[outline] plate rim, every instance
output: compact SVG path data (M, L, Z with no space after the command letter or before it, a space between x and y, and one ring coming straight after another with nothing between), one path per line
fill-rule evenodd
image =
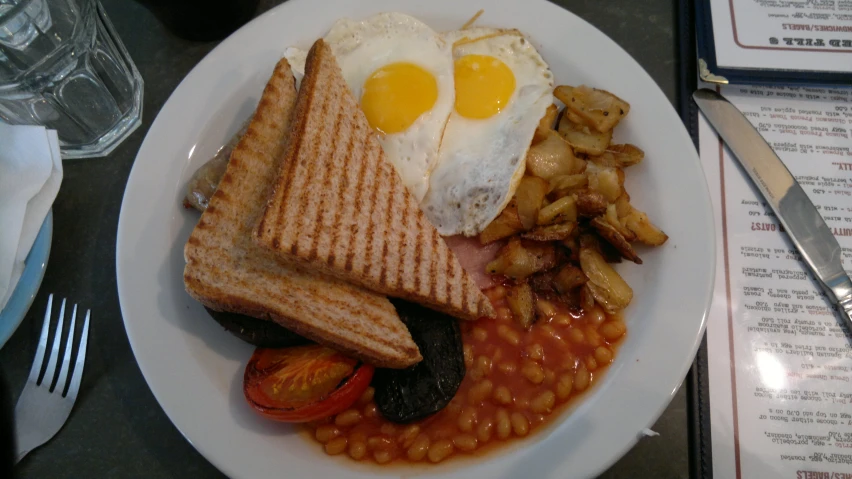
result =
M12 294L4 307L0 312L0 348L4 347L23 321L33 303L43 281L50 255L53 233L53 211L51 207L48 212L39 230L25 261L25 267ZM7 320L11 326L4 326Z
M691 366L704 334L711 304L716 272L715 264L718 253L716 242L711 240L706 262L709 266L705 280L707 285L703 293L700 307L702 311L698 330L690 346L690 361L685 361L679 370L677 386L668 393L668 400L659 406L650 419L649 427L659 418L683 383L687 373ZM700 179L703 187L699 195L702 208L706 211L703 225L709 237L715 238L715 225L713 219L713 208L709 193L709 185L705 176L697 153L685 127L672 106L666 114L676 118L679 125L678 135L688 139L691 147L690 163ZM171 94L160 111L174 98L194 72L208 61L233 38L241 34L265 17L281 13L289 4L298 3L294 0L277 6L257 17L219 44L197 63ZM116 273L123 319L134 356L138 355L137 344L132 337L125 309L125 301L122 301L121 258L122 221L124 217L126 196L138 162L134 162L134 167L129 176L119 218L116 248ZM185 438L210 462L220 470L234 476L236 471L196 444L178 424L170 411L166 410L160 396L164 392L155 390L150 381L146 369L137 357L137 361L149 387L163 410ZM626 58L647 75L645 69L628 53L619 45L593 25L560 6L541 0L537 3L545 4L562 13L567 13L608 39ZM623 456L625 452L632 448L640 438L638 434L624 444L616 454L602 467L601 471L610 466ZM141 153L148 138L148 134L155 124L152 124L140 148ZM137 152L137 159L141 156ZM654 81L658 91L659 87Z

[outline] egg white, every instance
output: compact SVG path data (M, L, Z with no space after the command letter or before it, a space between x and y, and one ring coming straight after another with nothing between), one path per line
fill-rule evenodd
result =
M418 201L422 200L429 186L429 177L438 159L438 152L445 125L454 105L453 64L451 45L429 27L413 17L398 13L382 13L363 20L341 19L335 23L324 39L331 49L355 98L360 101L365 81L378 69L389 64L400 62L415 64L433 75L438 87L437 100L430 110L420 115L414 123L402 132L378 135L389 161L393 164L403 183ZM306 57L306 50L290 47L284 53L299 82L303 76Z
M553 76L547 64L527 39L518 31L487 28L472 28L444 34L444 38L450 45L461 40L453 49L454 60L470 54L488 55L500 59L513 71L516 87L506 106L497 115L484 119L468 119L453 111L447 123L439 151L437 164L432 171L429 189L420 207L443 236L461 234L472 236L478 234L499 214L510 200L525 171L525 158L538 123L552 101Z

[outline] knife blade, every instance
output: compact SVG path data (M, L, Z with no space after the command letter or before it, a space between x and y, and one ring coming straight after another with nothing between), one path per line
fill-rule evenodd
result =
M841 319L846 328L847 336L852 332L852 281L843 268L840 245L823 219L816 207L782 161L749 120L732 104L720 94L710 89L699 89L693 95L694 100L709 122L727 145L762 194L810 269L821 285L829 299L837 308Z

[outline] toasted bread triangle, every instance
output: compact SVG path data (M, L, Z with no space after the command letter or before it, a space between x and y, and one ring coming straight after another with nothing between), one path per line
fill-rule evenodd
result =
M186 289L191 296L210 308L272 320L304 336L378 366L400 368L416 364L421 358L418 348L390 302L383 296L340 280L284 264L274 255L255 245L250 236L278 170L278 164L285 147L296 94L293 75L286 60L281 60L276 66L245 134L232 153L225 173L217 190L186 243L184 279Z
M255 239L260 245L277 252L287 260L310 267L378 292L423 304L456 317L468 319L494 315L493 307L421 211L415 199L405 188L391 163L387 161L376 135L349 89L330 49L322 40L318 40L309 52L291 129L291 137L272 193L255 232Z

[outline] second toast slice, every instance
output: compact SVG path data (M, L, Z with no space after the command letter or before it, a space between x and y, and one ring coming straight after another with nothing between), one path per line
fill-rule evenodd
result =
M273 191L255 232L255 239L260 245L276 251L287 260L307 265L372 290L423 304L456 317L468 319L494 315L493 307L419 208L417 201L405 188L392 165L386 158L373 130L348 87L328 45L319 39L309 52L293 119L290 138Z

